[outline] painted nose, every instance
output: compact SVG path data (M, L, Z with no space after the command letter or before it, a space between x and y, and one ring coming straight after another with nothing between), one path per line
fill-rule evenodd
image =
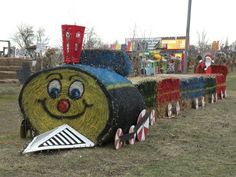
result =
M68 111L70 107L70 103L68 99L62 99L58 102L57 107L58 111L62 112L60 113L64 113L68 112Z

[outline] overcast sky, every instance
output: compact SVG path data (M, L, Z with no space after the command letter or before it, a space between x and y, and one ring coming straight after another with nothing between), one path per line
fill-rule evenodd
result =
M154 37L183 36L186 34L187 12L188 0L56 0L5 0L0 2L0 15L1 19L0 32L0 39L10 39L17 30L17 25L24 23L25 24L33 25L35 30L40 27L45 28L47 36L49 36L51 45L60 45L61 37L61 24L76 24L90 28L94 27L95 31L102 40L107 43L112 43L116 41L124 43L126 38L132 37L134 27L136 26L137 37ZM236 40L236 26L235 22L236 14L236 0L192 0L192 8L190 34L190 44L196 44L198 39L197 33L206 32L208 41L218 40L224 43L228 37L229 44Z

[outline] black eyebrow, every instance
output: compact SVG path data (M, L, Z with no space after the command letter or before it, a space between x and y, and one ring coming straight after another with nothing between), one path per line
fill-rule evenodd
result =
M62 79L62 74L60 73L53 73L49 74L46 78L47 80L50 76L55 75L59 75L60 79Z
M73 75L69 77L69 81L70 80L74 77L80 77L81 79L81 76L77 75Z
M77 75L73 75L69 77L70 82L74 77L78 77L80 81L84 82L82 83L87 83L86 78L83 77L85 76Z

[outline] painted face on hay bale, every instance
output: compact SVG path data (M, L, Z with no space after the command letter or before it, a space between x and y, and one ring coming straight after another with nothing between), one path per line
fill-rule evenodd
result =
M21 109L25 117L29 120L33 127L40 133L45 132L63 124L67 124L79 131L82 134L94 142L104 128L109 117L108 101L101 87L95 78L83 72L69 68L59 68L41 72L31 77L31 78L24 86L21 92L19 100Z

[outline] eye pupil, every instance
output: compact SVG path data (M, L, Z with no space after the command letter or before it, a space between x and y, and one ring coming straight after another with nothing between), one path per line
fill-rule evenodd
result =
M81 95L79 90L78 89L74 89L71 91L71 95L73 99L78 99Z
M59 91L60 92L58 88L52 88L50 92L51 93L49 93L52 98L55 98L59 95Z
M61 89L61 84L59 80L55 79L51 81L50 81L48 85L48 93L50 97L54 99L58 97L60 95Z
M75 81L70 85L69 90L69 97L72 99L76 99L76 100L81 98L81 95L82 97L84 91L84 87L82 82L78 80Z

